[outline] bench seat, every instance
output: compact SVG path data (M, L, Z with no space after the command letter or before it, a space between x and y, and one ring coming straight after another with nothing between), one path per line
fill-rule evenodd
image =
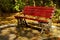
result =
M19 16L15 16L16 19L18 19L22 18L32 20L40 22L47 23L49 21L45 20L42 20L30 18Z

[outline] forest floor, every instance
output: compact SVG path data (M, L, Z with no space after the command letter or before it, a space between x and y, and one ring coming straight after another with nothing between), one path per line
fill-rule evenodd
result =
M16 27L9 27L9 28L5 28L5 29L1 30L1 32L0 32L0 40L43 40L43 37L45 38L45 37L50 37L46 34L41 35L41 33L39 31L31 29L29 31L22 31L22 33L21 34L22 36L20 36L17 34ZM14 13L9 15L7 14L8 15L4 14L4 15L2 15L0 14L0 26L3 26L3 25L8 25L8 24L17 24L17 20L15 19L15 17L14 17L15 15L19 15L19 13ZM60 37L60 29L57 29L60 28L59 26L58 26L58 28L56 29L56 28L54 28L52 30L53 33L50 34L54 34L54 36L51 36L51 37L56 37L57 36ZM51 23L56 26L58 25L60 25L60 23L57 24L57 23ZM27 33L24 33L24 32L27 32ZM49 40L49 39L46 39L46 40ZM18 35L18 38L17 35ZM41 36L43 36L41 37ZM30 21L31 22L31 21ZM29 29L29 28L28 28ZM17 37L17 38L16 37ZM15 39L16 38L16 39ZM50 39L51 40L51 39ZM58 39L57 39L58 40Z

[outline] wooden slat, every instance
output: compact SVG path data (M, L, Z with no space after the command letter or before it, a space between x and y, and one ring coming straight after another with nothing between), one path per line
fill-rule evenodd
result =
M51 18L51 17L54 12L53 13L54 9L53 7L38 7L30 6L26 6L24 9L23 13L26 15L39 16L47 18Z
M49 21L45 20L42 20L30 18L26 17L16 16L14 17L18 19L22 18L32 20L36 21L41 22L47 23Z

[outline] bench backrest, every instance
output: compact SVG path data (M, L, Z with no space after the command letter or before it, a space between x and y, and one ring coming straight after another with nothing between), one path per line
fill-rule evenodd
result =
M36 6L38 7L34 6L36 7L32 6L25 6L23 13L26 15L38 16L47 18L51 18L51 17L54 12L54 8L52 7L48 7Z

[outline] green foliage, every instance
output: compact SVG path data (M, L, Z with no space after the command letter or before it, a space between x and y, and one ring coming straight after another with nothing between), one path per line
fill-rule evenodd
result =
M2 10L4 12L15 11L15 10L18 11L22 10L25 5L24 1L20 0L0 0L0 10Z
M54 6L54 4L52 0L44 0L43 3L43 5L48 6Z
M0 0L0 10L4 11L8 11L13 10L14 4L13 0Z
M45 5L50 6L51 2L50 0L45 0Z
M56 9L53 19L54 20L60 20L60 9Z
M37 6L41 6L43 1L41 0L35 0L36 7Z
M35 0L36 7L37 6L54 6L54 5L53 1L49 0Z
M56 9L55 14L55 16L60 16L60 9Z
M23 9L25 5L34 6L34 1L35 1L35 5L38 6L54 6L54 4L59 4L58 1L60 0L56 1L57 0L53 1L55 0L0 0L0 11L1 9L4 13L4 11L8 12L11 11L19 11L23 10ZM58 5L56 6L60 7Z
M14 9L18 11L22 10L24 8L25 4L25 2L21 0L17 0L15 1L15 5Z
M33 1L35 0L28 0L28 5L33 6L34 6L34 5Z

